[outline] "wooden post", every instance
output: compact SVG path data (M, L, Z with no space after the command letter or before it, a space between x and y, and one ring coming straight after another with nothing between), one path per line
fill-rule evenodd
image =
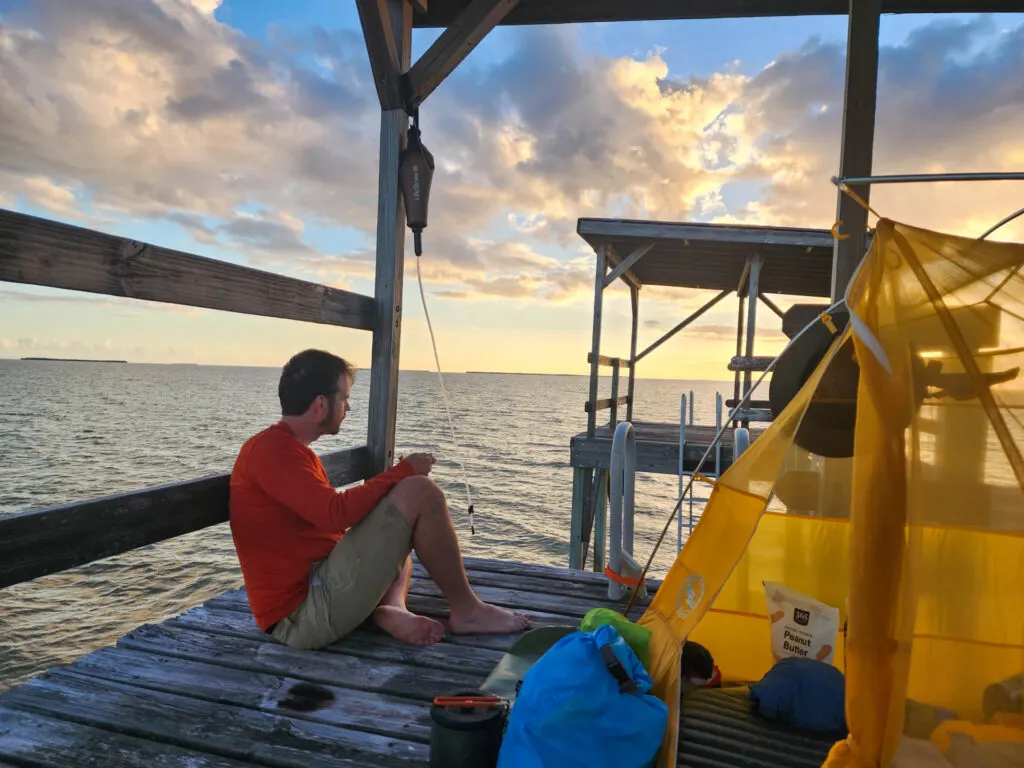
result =
M602 573L605 565L608 509L608 470L598 470L596 474L597 490L597 496L593 529L593 572Z
M747 303L747 320L745 354L748 359L753 358L754 345L756 330L756 320L759 286L759 276L762 263L762 257L756 253L750 263ZM743 394L745 395L749 392L752 382L752 372L749 365L743 373ZM742 425L749 429L749 420L743 420Z
M580 570L582 563L582 546L585 499L589 484L586 479L592 475L592 470L588 468L573 468L572 502L570 528L569 557L569 569Z
M629 367L629 378L627 386L627 394L629 399L627 403L626 421L632 422L633 418L634 398L636 371L636 361L638 338L638 312L639 290L637 286L630 284L630 292L632 316Z
M375 320L372 345L371 388L369 401L367 445L370 451L372 473L380 473L393 465L394 456L401 324L401 308L404 270L405 216L399 185L399 165L407 134L408 117L402 109L382 110L380 142L377 235L375 275ZM386 0L401 69L406 70L410 63L412 19L412 7L408 0Z
M596 255L592 341L590 382L589 395L590 409L588 416L587 436L593 438L596 428L596 405L598 393L598 384L600 345L604 284L604 279L607 263L607 250L609 246L605 245L597 249Z
M873 143L875 124L878 63L878 47L881 0L850 0L842 137L839 176L870 176L872 171ZM838 195L837 220L843 222L839 230L851 237L835 241L831 294L833 303L844 296L851 277L865 255L868 212L841 190ZM851 185L851 190L869 202L870 185Z
M610 417L609 423L613 434L617 423L620 371L617 359L612 371L611 394Z

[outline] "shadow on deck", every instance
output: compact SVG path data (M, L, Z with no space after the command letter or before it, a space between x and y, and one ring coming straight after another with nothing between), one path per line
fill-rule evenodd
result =
M142 625L111 646L52 670L0 695L0 768L8 762L20 766L186 766L190 768L392 766L427 766L429 758L430 702L437 695L480 686L518 635L447 637L441 644L421 648L402 643L368 625L322 651L297 651L272 640L255 625L243 591L235 589L158 625ZM601 575L559 568L467 558L469 579L482 599L527 613L537 625L577 625L593 606L624 607L607 599L606 579ZM408 603L413 611L439 618L447 616L447 607L438 588L417 563ZM638 604L630 614L635 619L644 608Z

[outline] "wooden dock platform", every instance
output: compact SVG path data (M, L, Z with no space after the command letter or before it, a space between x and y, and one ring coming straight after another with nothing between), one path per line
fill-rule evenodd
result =
M430 702L437 695L480 686L518 635L448 637L436 646L418 647L403 643L368 625L322 651L295 650L273 640L255 625L242 589L223 594L162 623L140 626L111 646L51 670L0 695L0 768L12 766L39 768L153 766L186 766L190 768L289 767L426 766L429 760ZM552 567L467 558L468 577L482 599L526 613L538 625L577 625L593 606L624 607L607 599L606 579L601 575ZM438 618L447 616L447 605L421 565L416 564L408 602L411 610ZM635 605L630 618L639 616L649 599Z
M679 423L633 422L637 453L637 472L678 475L679 455ZM588 437L586 432L579 433L570 440L570 462L573 467L609 469L613 431L609 424L596 427L594 437ZM684 465L687 471L693 471L710 444L717 430L714 426L700 425L687 425L684 458ZM723 471L732 464L734 443L733 429L728 427L721 438ZM714 470L714 455L703 466L704 474L711 474ZM752 426L749 430L751 441L763 433L764 429Z

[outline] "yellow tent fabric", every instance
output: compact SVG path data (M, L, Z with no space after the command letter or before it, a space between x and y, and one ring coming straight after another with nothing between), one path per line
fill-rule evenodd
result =
M702 517L639 623L652 629L651 671L657 693L671 708L659 766L675 765L678 735L679 669L681 646L689 638L710 648L726 680L756 682L773 664L763 581L777 581L838 609L849 630L840 636L833 663L845 672L848 737L834 747L825 765L831 768L890 766L904 735L930 736L904 716L913 706L951 709L955 722L982 724L994 716L984 708L986 689L1024 671L1024 376L1017 376L1024 360L1024 246L949 236L882 219L872 245L846 296L852 319L790 405L717 482ZM851 345L859 370L853 458L839 459L813 455L799 445L799 430L807 409L825 401L829 390L821 381Z

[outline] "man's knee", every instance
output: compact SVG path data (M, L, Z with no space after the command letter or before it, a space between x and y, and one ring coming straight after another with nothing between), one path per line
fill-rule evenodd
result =
M423 514L445 510L444 495L440 487L428 477L419 475L406 478L398 482L388 495L389 499L407 519L413 522Z

